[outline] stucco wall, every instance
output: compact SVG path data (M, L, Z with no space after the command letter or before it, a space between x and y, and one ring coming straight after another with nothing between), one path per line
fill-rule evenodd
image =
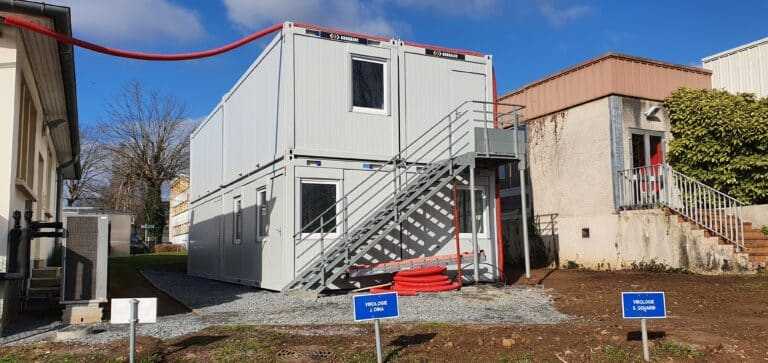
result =
M608 98L603 98L565 111L538 119L529 122L529 167L534 211L536 215L555 213L562 217L586 216L613 213Z
M753 228L761 229L764 226L768 226L768 204L761 205L753 205L747 206L742 208L742 218L747 222L752 222Z
M662 265L666 268L682 269L699 273L739 272L749 268L748 258L746 254L735 252L733 245L721 244L716 237L707 237L701 229L694 228L690 223L679 221L677 215L667 215L663 210L640 210L636 211L625 211L613 216L596 216L579 219L569 218L560 222L559 229L564 230L576 227L581 223L602 226L579 243L567 242L561 243L561 266L575 263L582 267L593 269L626 269L635 267L640 268L644 265Z

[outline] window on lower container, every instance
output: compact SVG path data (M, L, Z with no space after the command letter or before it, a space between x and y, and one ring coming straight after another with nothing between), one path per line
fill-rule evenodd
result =
M242 201L240 197L236 197L234 200L233 223L234 239L234 243L240 243L242 239Z
M471 195L469 189L459 189L458 194L459 226L460 233L472 233L471 216ZM485 207L486 203L484 190L480 189L481 190L475 190L475 196L476 200L475 211L476 229L478 234L485 233L484 229L485 225Z
M267 198L267 193L266 189L261 189L257 191L257 226L258 230L257 237L264 237L268 236L269 216L269 201Z
M385 62L359 58L352 58L352 102L353 110L358 109L364 109L384 111L385 107Z
M337 184L330 182L301 181L301 229L302 233L335 233L337 226L335 215L336 211L334 207L337 197Z

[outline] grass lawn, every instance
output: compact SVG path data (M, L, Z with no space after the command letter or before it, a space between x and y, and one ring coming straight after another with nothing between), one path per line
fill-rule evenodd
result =
M128 257L115 257L109 259L109 289L108 293L110 298L153 297L158 297L158 315L163 316L189 312L187 308L154 287L139 273L141 269L152 269L173 272L186 272L187 253L168 252L170 253L159 253L135 255Z

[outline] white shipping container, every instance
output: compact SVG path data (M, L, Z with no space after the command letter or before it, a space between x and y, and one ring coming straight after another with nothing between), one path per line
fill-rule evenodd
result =
M454 135L462 135L463 152L474 151L476 126L492 127L492 58L475 52L411 45L401 40L347 33L308 25L286 24L191 137L191 178L192 224L189 240L189 274L278 290L285 288L317 261L321 250L327 251L353 226L390 199L391 187L377 194L368 190L360 207L347 218L333 217L334 229L322 238L300 233L321 208L307 202L326 204L354 198L367 189L357 186L414 141L429 142L431 137L420 137L462 104L467 122L455 125ZM451 192L441 191L393 231L386 243L376 247L358 262L371 263L456 252L446 233L452 233ZM499 279L493 198L495 190L492 169L478 170L478 183L484 190L484 226L480 244L489 259L482 276L489 280ZM446 157L448 150L411 147L405 154L409 160L424 163ZM329 287L344 287L361 283L332 281ZM462 245L472 238L461 234ZM401 176L403 183L415 178ZM336 211L346 213L338 203ZM465 103L473 99L482 103Z

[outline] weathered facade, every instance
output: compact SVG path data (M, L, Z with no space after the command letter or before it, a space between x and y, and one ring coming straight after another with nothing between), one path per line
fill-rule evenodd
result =
M361 264L454 254L452 209L455 205L448 179L440 178L434 163L477 150L476 130L493 128L493 90L491 57L468 51L413 45L404 41L332 30L314 26L287 23L193 135L191 158L191 230L189 242L189 274L280 290L293 283L322 284L331 287L353 286L360 282L331 276L327 282L324 261L339 257L335 248L352 243L367 222L382 220L381 224L369 227L384 235L367 235L363 240L380 240L375 246L365 245L346 257ZM475 169L478 248L485 254L481 278L492 281L499 278L493 168ZM391 198L403 197L413 185L429 187L426 204L406 203L394 208L396 222L375 214L388 212L384 204ZM457 180L460 198L469 197L469 170L456 168L450 163L450 180ZM461 228L460 250L474 250L469 226ZM460 204L461 214L468 214L469 208ZM436 177L420 183L414 182L427 176Z
M722 245L704 235L704 230L692 231L698 226L685 225L657 210L639 211L624 203L628 193L657 196L670 187L656 174L642 182L637 181L646 170L656 173L666 161L666 146L671 137L671 125L661 102L679 87L708 88L711 72L700 68L673 65L648 59L616 54L607 54L532 83L501 97L501 101L525 106L523 113L528 133L528 167L531 185L532 212L540 233L539 240L546 256L544 262L565 265L579 265L592 268L626 268L652 263L658 263L671 268L682 268L703 272L724 270L737 265L746 266L749 262L745 254L737 252L733 245ZM659 200L654 200L646 206L660 206ZM637 189L626 191L627 183ZM653 188L659 188L654 194L646 192Z

